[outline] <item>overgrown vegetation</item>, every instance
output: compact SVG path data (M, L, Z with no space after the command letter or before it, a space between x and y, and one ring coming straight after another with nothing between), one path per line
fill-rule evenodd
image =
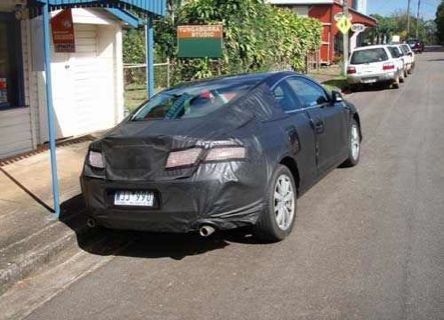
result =
M173 84L180 81L203 78L217 75L261 71L273 69L292 69L301 70L304 66L304 61L307 51L319 49L321 39L322 25L318 20L299 16L287 9L281 9L266 3L262 0L191 0L181 7L179 1L169 1L170 16L155 21L155 57L158 62L165 62L168 57L173 65L172 80ZM182 59L177 57L178 50L177 45L176 26L188 24L224 24L223 59ZM131 63L144 61L145 50L143 46L143 31L130 31L124 39L124 62Z
M437 31L437 35L439 42L439 43L444 45L444 0L442 0L440 5L439 5L437 9L435 23L436 23Z
M406 11L398 10L386 16L382 16L378 14L372 14L371 16L378 20L378 24L374 29L374 34L370 34L371 37L375 36L374 43L379 43L390 42L394 35L398 35L402 41L411 38L415 38L417 34L426 44L432 44L436 42L436 26L433 20L418 19L411 15L410 18L410 34L407 29L408 21L408 15Z

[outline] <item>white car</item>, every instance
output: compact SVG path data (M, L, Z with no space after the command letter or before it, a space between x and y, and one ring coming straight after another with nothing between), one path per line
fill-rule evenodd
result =
M394 54L394 50L390 50L388 45L374 45L372 46L360 47L353 50L350 56L347 72L347 80L352 91L355 91L359 87L369 85L373 85L379 83L386 84L395 88L399 88L400 82L402 82L404 78L404 65L401 59Z
M398 58L398 62L403 71L403 77L399 79L402 83L405 80L402 78L406 78L408 75L408 70L409 66L410 58L404 54L404 52L399 44L395 44L397 45L390 45L388 46L390 51L392 52L393 56Z
M401 44L400 46L403 51L406 58L407 64L407 70L409 74L412 74L414 70L415 64L415 54L412 50L408 44Z

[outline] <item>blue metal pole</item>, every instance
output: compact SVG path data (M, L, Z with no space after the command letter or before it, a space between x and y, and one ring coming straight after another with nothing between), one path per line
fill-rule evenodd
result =
M153 21L153 17L150 13L147 20L147 24L145 28L146 40L146 53L147 75L147 89L148 97L151 98L154 94L154 38Z
M48 0L46 0L43 6L43 20L44 42L45 69L46 79L47 112L48 119L49 133L50 153L52 177L52 182L54 202L54 211L57 218L60 216L60 200L57 169L56 150L55 137L54 112L52 90L51 65L50 31L49 26L50 22L49 13L49 5Z

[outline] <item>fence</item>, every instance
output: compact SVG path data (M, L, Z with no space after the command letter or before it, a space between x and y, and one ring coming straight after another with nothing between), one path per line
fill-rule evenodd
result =
M147 79L146 64L124 64L125 105L126 109L130 111L147 99ZM169 59L164 63L158 63L154 64L155 93L171 86L174 66ZM320 69L320 55L318 50L314 51L310 51L306 56L303 70L296 70L303 73L308 73ZM272 67L275 70L291 70L291 65L276 65ZM220 61L215 59L216 66L214 68L220 67ZM220 69L218 74L221 74ZM205 74L200 75L205 77ZM175 79L176 81L182 79Z
M146 64L124 64L124 70L125 88L129 86L140 85L145 85L146 83L147 70ZM171 65L169 61L163 63L158 63L154 64L154 72L156 89L165 88L171 86Z
M314 50L308 52L305 59L305 68L304 72L307 73L314 71L318 71L320 69L321 65L320 54L320 50Z
M125 101L125 108L130 111L147 99L147 69L146 64L124 64L124 79ZM155 93L163 89L171 86L171 73L172 67L169 61L166 62L154 64L154 73Z

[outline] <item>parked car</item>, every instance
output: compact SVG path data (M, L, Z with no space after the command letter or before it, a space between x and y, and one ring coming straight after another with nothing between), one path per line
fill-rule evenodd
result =
M395 88L399 88L400 83L404 76L404 67L399 57L395 56L394 54L387 45L372 45L374 46L360 47L353 50L350 56L347 71L347 80L352 90L356 90L360 87L377 84L386 84Z
M404 55L406 59L406 64L408 73L411 74L413 73L415 66L415 53L413 52L408 44L401 44L400 46L403 51Z
M401 45L389 45L388 47L393 56L396 60L398 64L398 68L399 68L403 71L401 76L400 77L400 83L404 82L404 77L405 79L408 75L408 67L407 63L409 60L409 58L405 56L403 51L400 46Z
M421 40L417 39L408 39L406 42L415 53L419 53L421 54L424 50L424 44Z
M91 143L81 178L81 184L90 217L89 225L99 224L111 228L141 230L159 232L198 232L205 237L218 229L223 230L252 225L257 237L268 241L283 240L291 231L295 222L297 198L338 165L353 166L358 163L360 155L361 129L359 115L354 105L344 100L339 92L330 92L309 77L292 72L275 72L248 75L232 76L187 83L162 91L143 104L102 138Z

